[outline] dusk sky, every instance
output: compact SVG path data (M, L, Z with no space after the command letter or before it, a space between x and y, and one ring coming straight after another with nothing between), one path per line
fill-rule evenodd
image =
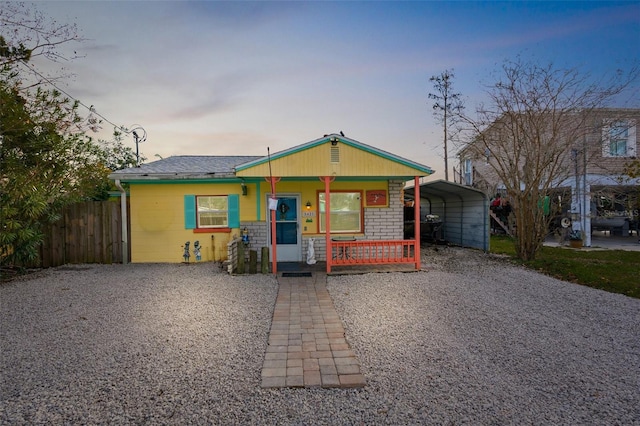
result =
M63 64L74 76L58 86L114 123L128 127L138 123L146 130L148 139L139 149L151 161L172 155L266 155L268 146L272 153L339 131L358 141L428 165L438 172L432 178L443 178L442 129L433 119L430 77L454 68L454 89L463 95L469 113L485 98L486 85L496 81L495 76L504 60L520 57L547 65L576 68L597 76L638 65L640 50L640 2L173 2L49 2L38 3L38 9L62 22L76 22L85 41L70 47L84 57ZM639 106L640 91L637 83L621 106ZM96 137L109 139L114 127L104 122L104 131ZM127 138L125 143L135 149L132 136ZM456 150L452 148L449 157L452 165Z

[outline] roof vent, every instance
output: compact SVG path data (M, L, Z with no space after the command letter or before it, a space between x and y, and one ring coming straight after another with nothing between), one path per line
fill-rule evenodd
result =
M339 163L340 161L340 154L339 147L337 146L331 146L330 149L331 149L330 154L330 159L331 163Z

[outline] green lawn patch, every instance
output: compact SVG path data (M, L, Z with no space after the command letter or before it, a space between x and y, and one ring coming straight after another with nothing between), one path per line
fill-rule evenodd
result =
M513 261L540 272L563 280L636 298L640 298L640 252L617 250L572 250L554 247L543 247L534 261L522 262L516 259L513 239L505 236L491 236L491 252L510 256Z

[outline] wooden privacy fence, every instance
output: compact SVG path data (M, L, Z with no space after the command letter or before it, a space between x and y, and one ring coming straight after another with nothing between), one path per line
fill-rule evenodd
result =
M40 252L40 267L47 267L59 266L64 264L91 263L118 263L122 261L122 239L121 232L122 228L121 209L119 201L88 201L67 206L62 213L62 217L47 230L45 230L45 237Z

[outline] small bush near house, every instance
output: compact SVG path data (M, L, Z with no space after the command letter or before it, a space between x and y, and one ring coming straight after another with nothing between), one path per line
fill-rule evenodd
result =
M638 279L638 266L640 262L640 252L633 251L611 250L596 251L584 250L570 250L554 247L543 247L534 261L524 262L518 260L515 255L515 248L513 239L507 236L491 236L491 253L507 254L513 261L540 272L563 280L636 298L640 298L640 279Z

